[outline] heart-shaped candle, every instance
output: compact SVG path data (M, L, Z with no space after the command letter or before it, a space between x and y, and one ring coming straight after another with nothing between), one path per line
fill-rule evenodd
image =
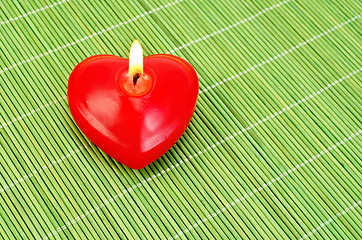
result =
M130 60L111 55L98 55L87 58L75 67L69 78L68 87L68 100L71 113L75 121L83 133L99 148L116 160L133 169L139 169L144 167L156 160L172 147L181 136L189 123L194 112L199 88L196 72L190 64L181 58L172 55L164 54L151 55L143 59L141 46L137 40L131 47Z

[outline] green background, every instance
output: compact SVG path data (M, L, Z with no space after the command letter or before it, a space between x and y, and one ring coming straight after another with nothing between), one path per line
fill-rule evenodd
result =
M361 222L361 109L362 1L330 1L324 0L302 1L176 0L101 1L81 0L5 1L0 1L0 158L0 239L174 239L178 238L199 239L299 239L309 237L319 239L360 239L362 235ZM113 160L95 146L79 131L70 114L66 98L68 76L76 64L87 57L97 54L111 54L127 57L130 45L136 39L140 39L145 56L158 53L171 53L185 59L193 65L199 76L200 91L194 116L184 135L163 157L141 170L132 170Z

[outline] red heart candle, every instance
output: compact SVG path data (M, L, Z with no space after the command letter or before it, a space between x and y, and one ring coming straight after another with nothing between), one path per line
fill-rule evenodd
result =
M99 148L116 160L133 169L139 169L144 167L156 160L172 147L181 136L188 125L194 112L199 88L196 72L188 62L176 56L164 54L151 55L143 59L141 47L137 41L131 47L130 60L111 55L98 55L90 57L84 60L75 67L69 78L68 87L68 100L71 113L80 130Z

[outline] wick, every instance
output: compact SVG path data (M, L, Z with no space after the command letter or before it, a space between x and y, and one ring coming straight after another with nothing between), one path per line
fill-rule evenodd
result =
M133 82L135 86L137 82L137 81L141 76L141 74L139 73L137 73L133 75Z

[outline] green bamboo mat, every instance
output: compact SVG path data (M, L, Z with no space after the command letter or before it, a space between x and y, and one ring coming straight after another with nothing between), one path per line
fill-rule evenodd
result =
M361 149L362 5L360 0L266 1L214 0L141 0L136 1L46 0L1 0L0 5L0 140L1 144L0 185L0 239L282 239L362 239ZM169 53L182 57L193 65L199 76L200 92L195 113L189 127L179 141L159 160L139 171L129 169L110 158L95 146L79 131L70 114L66 99L68 77L74 66L84 58L97 54L111 54L127 57L130 45L136 38L143 44L144 54Z

